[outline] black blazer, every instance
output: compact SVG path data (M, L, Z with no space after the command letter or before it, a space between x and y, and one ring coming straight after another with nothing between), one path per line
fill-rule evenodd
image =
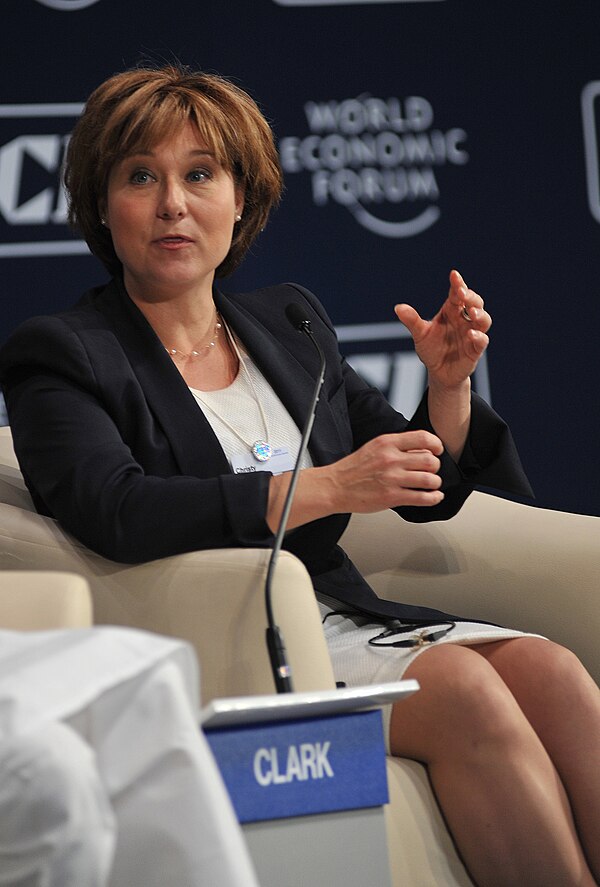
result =
M268 472L234 475L210 426L152 328L127 295L120 280L89 291L70 312L28 320L11 337L0 352L0 380L4 389L15 448L22 470L38 512L52 516L84 544L108 558L123 562L140 562L198 549L226 547L260 547L272 545L273 537L265 521L269 478ZM304 425L318 370L318 359L312 344L289 324L284 310L291 301L301 304L311 318L313 329L327 356L327 371L309 446L315 465L330 464L380 433L430 427L425 398L410 423L393 409L377 389L369 388L340 356L333 327L320 303L305 288L287 284L231 296L215 290L216 306L244 344L301 429ZM398 508L399 514L412 521L447 519L456 513L476 483L528 496L531 492L506 424L474 394L470 441L458 466L445 454L442 459L444 502L433 508ZM342 514L316 520L287 534L284 547L299 556L311 574L316 589L364 610L415 619L430 619L438 612L380 601L337 545L350 517Z

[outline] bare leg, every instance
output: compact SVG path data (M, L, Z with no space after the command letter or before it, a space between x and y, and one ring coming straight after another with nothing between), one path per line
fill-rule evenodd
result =
M478 650L493 666L508 686L545 747L561 778L570 801L579 835L596 880L600 882L600 690L573 653L563 647L541 639L524 638L478 646Z
M392 753L424 762L451 832L466 865L479 887L572 887L592 887L595 883L583 854L564 789L550 757L504 681L491 664L474 649L447 644L426 651L415 660L404 675L419 680L421 691L393 707L390 735Z

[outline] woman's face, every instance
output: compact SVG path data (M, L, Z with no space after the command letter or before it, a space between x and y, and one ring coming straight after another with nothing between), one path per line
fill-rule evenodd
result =
M131 297L136 300L151 301L183 295L211 294L215 270L227 256L231 243L236 215L243 211L243 193L235 186L232 175L219 164L203 142L196 128L188 123L180 132L147 152L129 156L115 164L109 177L106 206L100 208L112 235L113 246L123 266L125 283Z

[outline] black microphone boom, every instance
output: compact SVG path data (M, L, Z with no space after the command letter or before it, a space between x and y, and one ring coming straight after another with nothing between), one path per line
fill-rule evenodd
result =
M296 303L290 303L285 310L286 316L295 329L309 337L318 353L320 361L319 373L289 485L268 566L265 584L265 598L268 626L266 632L267 646L277 693L293 692L293 685L282 633L275 623L272 606L272 581L275 568L282 545L287 525L299 474L301 460L306 450L314 421L317 406L325 375L326 361L323 351L313 334L309 317L303 307Z

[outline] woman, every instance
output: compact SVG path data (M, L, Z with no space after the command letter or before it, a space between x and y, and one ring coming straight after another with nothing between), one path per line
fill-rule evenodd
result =
M284 309L294 301L306 310L328 360L324 389L290 515L285 547L302 558L314 581L338 678L353 684L404 676L418 679L422 691L394 707L388 718L391 752L426 763L440 804L467 867L478 885L594 885L600 876L599 826L594 813L600 794L599 769L591 764L600 744L599 690L570 653L541 638L472 623L428 608L399 605L377 598L337 544L351 513L393 508L409 520L446 519L456 513L476 483L519 493L530 492L509 433L501 419L470 391L469 378L486 347L491 320L481 299L455 270L451 273L449 294L435 318L426 322L408 304L395 307L428 371L429 390L409 423L393 410L378 391L367 388L340 356L332 326L319 302L299 285L277 285L250 294L224 295L213 282L237 266L279 198L282 180L269 127L248 95L220 78L171 67L158 70L140 69L113 76L93 93L71 139L65 172L72 219L113 276L109 285L91 290L71 312L27 322L3 348L0 366L17 453L37 509L53 516L92 549L119 561L140 561L200 548L269 545L274 539L317 370L314 349L288 323ZM369 644L392 620L410 646L380 650ZM419 625L440 638L429 646L417 646Z

